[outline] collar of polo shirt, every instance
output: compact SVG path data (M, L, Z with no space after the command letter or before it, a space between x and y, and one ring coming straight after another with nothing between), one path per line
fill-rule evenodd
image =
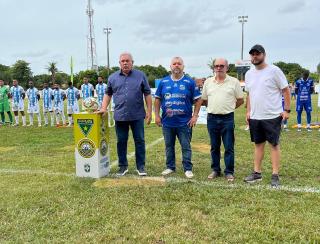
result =
M227 73L222 81L218 81L216 78L218 77L215 75L213 77L214 82L219 83L224 83L228 78L228 76Z
M127 76L129 76L132 72L134 70L131 69L128 74L123 73L122 69L121 71L120 69L120 75Z

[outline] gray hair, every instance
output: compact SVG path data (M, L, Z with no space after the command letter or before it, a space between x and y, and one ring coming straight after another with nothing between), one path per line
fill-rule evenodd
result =
M122 56L126 55L129 56L132 61L133 61L133 57L131 53L129 52L125 52L127 51L123 52L122 52L119 57L119 61L120 60Z
M224 60L225 63L228 68L229 66L227 59L223 58L216 58L213 60L212 67L214 67L216 60L221 59L219 60Z

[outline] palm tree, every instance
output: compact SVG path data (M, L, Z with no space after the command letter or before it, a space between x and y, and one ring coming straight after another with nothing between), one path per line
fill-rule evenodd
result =
M54 85L56 77L56 73L58 72L58 69L56 65L58 63L54 62L49 62L48 66L46 68L51 75L51 81Z

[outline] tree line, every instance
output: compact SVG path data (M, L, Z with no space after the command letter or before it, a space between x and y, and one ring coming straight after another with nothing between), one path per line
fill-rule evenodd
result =
M49 84L58 83L64 88L66 88L68 83L71 79L71 75L58 70L57 63L55 62L49 62L47 66L46 65L47 74L42 74L34 75L30 67L30 63L23 60L17 60L12 66L8 66L0 64L0 79L4 80L6 84L11 83L13 79L17 79L20 85L26 88L29 80L33 80L36 87L41 88L44 82L48 82ZM98 76L102 76L105 80L113 73L119 70L119 67L112 67L108 70L105 66L99 66L97 71L93 70L83 70L73 75L74 86L79 87L81 86L83 78L87 76L89 80L94 86L97 82ZM134 67L144 72L147 76L150 86L154 88L156 78L157 79L167 76L170 72L160 65L156 66L146 65L143 65ZM307 70L297 63L286 63L281 61L273 64L278 66L285 74L289 82L293 82L299 78L300 78L302 73ZM229 64L229 75L236 77L242 77L234 64ZM311 78L318 82L320 71L320 63L318 64L316 73L310 73ZM196 78L202 78L201 76ZM209 67L211 67L209 63Z

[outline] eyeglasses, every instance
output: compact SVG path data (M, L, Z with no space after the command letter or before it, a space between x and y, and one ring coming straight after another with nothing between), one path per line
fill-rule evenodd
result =
M222 65L214 65L214 68L224 68L226 66L224 65L220 64Z

